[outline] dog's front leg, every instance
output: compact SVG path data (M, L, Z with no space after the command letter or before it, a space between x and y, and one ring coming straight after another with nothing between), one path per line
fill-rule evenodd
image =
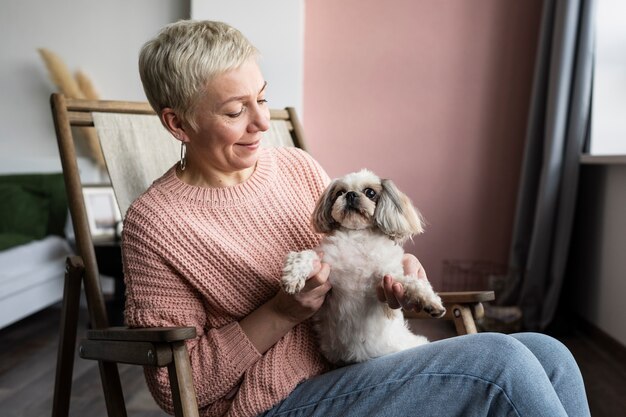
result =
M300 292L304 286L314 267L315 261L318 257L315 251L311 250L307 250L299 252L289 252L286 256L281 284L286 293L293 294Z
M400 277L394 277L394 281L401 283L403 285L406 299L409 303L422 306L423 310L432 317L439 318L445 314L446 310L440 298L435 292L427 279L417 279L413 276L402 276Z

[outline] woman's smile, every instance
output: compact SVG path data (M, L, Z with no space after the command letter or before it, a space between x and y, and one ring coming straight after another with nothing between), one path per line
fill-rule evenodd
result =
M253 142L245 143L236 143L235 145L245 149L249 151L255 151L259 148L260 144L260 139Z

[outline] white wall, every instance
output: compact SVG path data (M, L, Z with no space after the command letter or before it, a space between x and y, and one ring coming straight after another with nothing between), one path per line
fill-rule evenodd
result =
M621 343L626 346L626 310L624 306L624 296L626 289L626 165L583 165L577 211L568 276L572 281L574 290L572 299L574 310L585 319Z
M191 0L191 18L196 19L203 19L223 21L239 29L259 50L262 56L260 65L265 78L268 82L268 99L271 108L279 108L290 106L296 107L301 118L303 114L302 104L303 78L304 11L304 0L268 0L264 1L238 0L221 1L213 0Z
M82 69L91 79L103 99L145 100L137 69L138 49L165 24L188 17L188 1L154 0L109 0L105 1L89 0L10 0L0 3L0 87L3 96L0 102L0 158L27 159L26 165L39 158L59 158L49 104L49 95L56 90L37 52L37 48L44 47L58 54L72 71ZM33 166L31 171L39 171L38 166Z

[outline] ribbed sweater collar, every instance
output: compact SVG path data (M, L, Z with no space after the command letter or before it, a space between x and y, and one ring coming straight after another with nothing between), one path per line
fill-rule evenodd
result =
M172 198L190 203L215 206L231 206L247 202L258 197L263 194L272 183L276 173L276 162L274 154L271 149L262 149L253 174L245 181L234 186L221 188L216 188L193 186L185 183L178 178L176 174L176 170L177 164L172 167L159 181L158 185Z

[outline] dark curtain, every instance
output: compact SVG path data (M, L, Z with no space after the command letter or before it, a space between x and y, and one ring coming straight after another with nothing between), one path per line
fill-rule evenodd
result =
M521 178L518 195L510 257L511 270L516 272L516 284L508 294L502 294L501 303L518 305L522 310L524 327L529 330L544 330L553 319L564 281L577 193L580 157L589 131L593 61L594 0L545 0L543 5L540 37L536 59Z

